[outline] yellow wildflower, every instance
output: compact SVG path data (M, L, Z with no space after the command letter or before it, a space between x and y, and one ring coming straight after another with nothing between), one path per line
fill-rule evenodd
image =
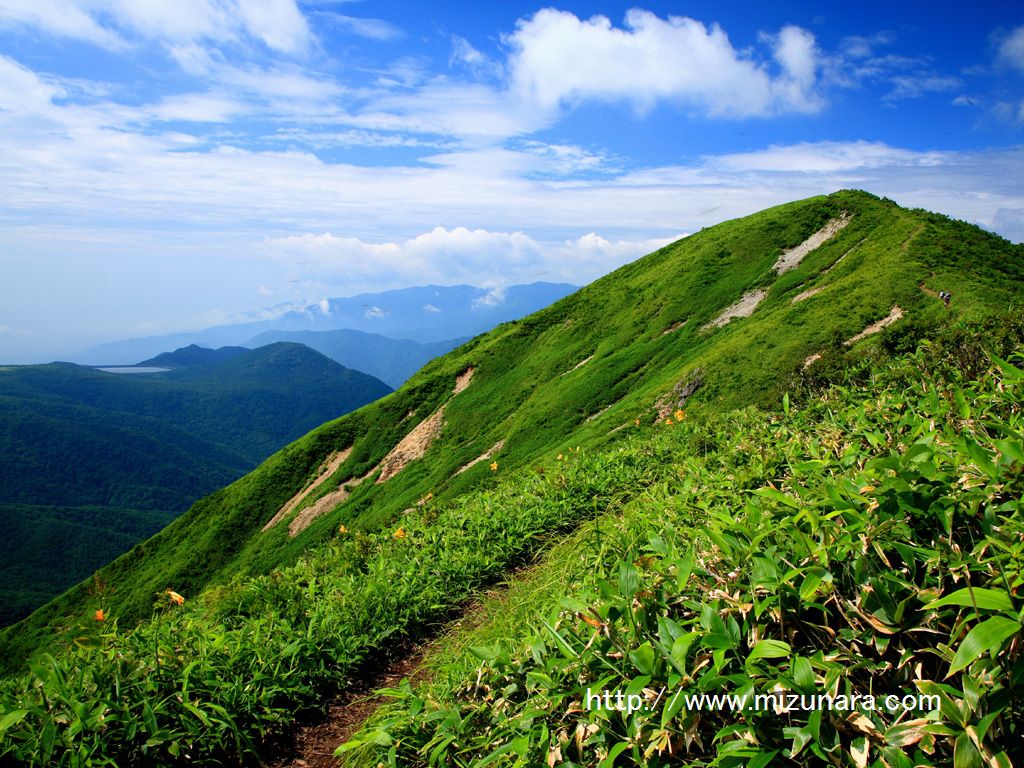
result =
M674 418L675 416L676 421L682 421L685 417L685 411L681 409L677 409L674 413Z
M563 454L561 453L559 453L556 458L558 461L562 461L563 459Z
M340 525L338 530L339 534L345 534L349 532L349 529L343 524L341 525Z
M673 423L673 421L671 417L670 418L666 418L664 422L667 425L672 425Z
M393 538L398 539L404 539L407 535L403 527L399 527L393 534Z
M94 617L96 621L102 622L106 620L106 616L103 609L98 609L95 613Z
M635 426L639 426L641 422L641 420L640 418L636 418L634 421Z
M168 589L166 592L171 602L176 605L182 605L185 601L184 597L178 593L172 590Z
M499 462L495 461L490 464L490 468L492 472L497 471L498 467L498 463Z

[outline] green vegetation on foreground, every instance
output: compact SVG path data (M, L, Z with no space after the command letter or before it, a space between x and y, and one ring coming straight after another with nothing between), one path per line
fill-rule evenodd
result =
M621 508L605 512L553 547L525 580L482 605L480 625L440 640L428 655L429 682L386 691L392 699L338 751L348 766L531 766L692 765L1011 766L1024 760L1024 514L1024 370L999 358L986 370L979 367L980 344L961 332L892 364L858 366L868 385L833 386L798 411L785 400L781 414L748 409L702 423L686 420L631 440L619 450L672 466L670 478L633 491ZM745 708L708 705L708 698L744 697ZM1024 327L1016 317L1018 346Z
M851 382L772 413L752 407L705 419L690 415L632 429L607 451L564 451L487 489L444 504L432 499L376 535L338 529L333 540L290 567L224 585L179 606L176 594L162 594L153 619L127 630L111 615L84 617L71 649L35 659L29 674L4 685L1 754L31 765L146 765L256 763L260 744L356 675L361 663L441 622L477 587L486 584L586 518L596 519L550 557L574 560L560 595L539 589L521 611L520 631L461 657L432 690L397 690L398 703L349 744L357 756L396 765L583 765L696 763L761 764L788 756L803 764L950 764L1010 765L1006 753L1019 748L1024 551L1020 499L1024 474L1021 410L1024 373L1003 340L1020 349L1020 323L987 334L1011 360L984 366L973 328L890 363L866 361L851 370ZM898 719L871 710L850 716L692 713L679 706L681 692L765 693L778 686L796 692L935 694L942 706ZM586 686L639 694L663 688L671 694L653 712L586 711L579 702Z

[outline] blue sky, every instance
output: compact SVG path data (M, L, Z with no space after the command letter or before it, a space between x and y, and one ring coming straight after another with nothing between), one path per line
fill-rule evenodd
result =
M1024 237L1024 10L1011 4L825 3L565 3L561 5L255 0L0 0L0 363L48 360L104 340L201 328L314 304L323 298L426 283L500 286L539 279L584 283L681 235L785 201L853 186L978 223L1018 242Z

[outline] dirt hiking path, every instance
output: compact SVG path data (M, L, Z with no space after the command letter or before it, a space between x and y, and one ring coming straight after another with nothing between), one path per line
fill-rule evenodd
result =
M349 689L331 703L326 714L314 720L299 725L289 738L277 747L278 752L264 761L267 768L338 768L340 761L334 757L335 749L351 737L366 720L388 698L376 693L379 689L396 687L406 678L415 683L425 677L425 670L422 666L426 646L413 648L407 655L392 662L383 662L382 666L360 679L352 680Z

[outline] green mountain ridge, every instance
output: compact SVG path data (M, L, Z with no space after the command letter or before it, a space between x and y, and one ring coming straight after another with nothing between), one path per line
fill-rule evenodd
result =
M177 367L214 364L246 353L248 349L242 346L228 346L212 349L200 346L195 343L172 351L164 352L144 361L137 363L137 367Z
M777 401L786 376L797 375L805 359L858 334L899 307L903 315L889 333L940 321L950 311L932 294L939 289L954 292L953 310L963 317L980 316L1018 302L1024 269L1020 248L972 226L923 211L910 211L862 192L841 192L781 206L708 228L622 268L544 310L486 333L423 368L397 392L317 429L272 456L259 469L198 503L163 531L101 571L111 608L128 622L149 614L153 594L168 588L190 595L244 573L263 573L294 561L305 549L331 537L339 526L372 529L414 506L428 493L441 501L494 482L496 477L569 445L597 446L615 438L616 431L666 415L683 404L681 393L694 390L685 407L719 410L742 404ZM84 583L5 634L9 658L18 658L93 602ZM782 275L773 270L778 258L841 217L849 222ZM753 291L765 291L753 314L715 328L715 318ZM273 527L262 529L337 457L344 459ZM322 511L293 537L290 523L321 499ZM411 435L427 448L422 454L399 443ZM472 372L465 390L453 396L456 380ZM797 296L816 287L821 291L798 302Z

